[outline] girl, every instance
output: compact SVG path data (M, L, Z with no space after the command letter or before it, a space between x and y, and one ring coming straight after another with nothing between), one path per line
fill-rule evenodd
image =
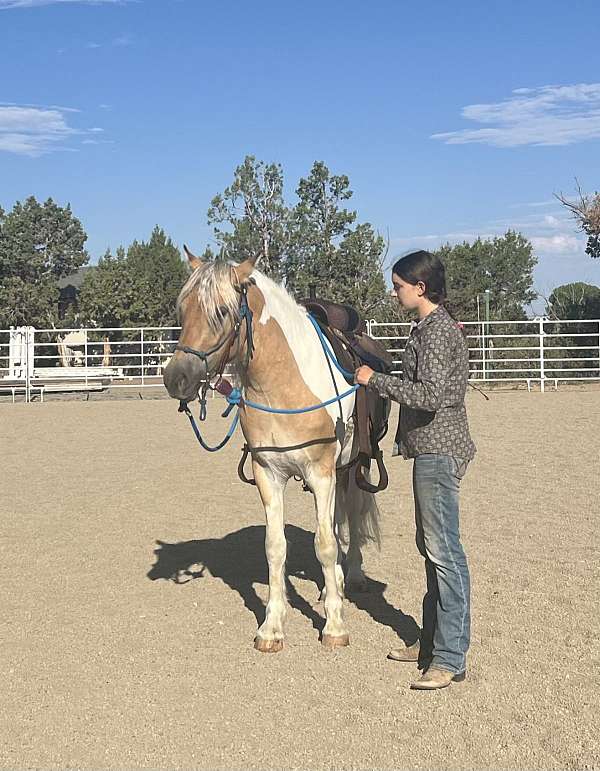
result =
M448 686L451 682L464 680L470 635L470 584L468 567L459 532L459 487L475 449L469 430L464 402L469 373L468 350L458 325L442 305L446 297L445 268L437 257L425 251L417 251L402 258L394 264L392 276L394 291L402 308L415 311L419 322L414 322L403 356L402 378L373 372L368 366L362 366L355 373L356 382L400 403L400 416L395 449L406 458L413 458L413 487L415 510L417 548L425 559L427 589L423 602L423 616L420 640L413 645L391 651L388 657L398 661L418 661L422 676L410 685L413 689L432 690Z

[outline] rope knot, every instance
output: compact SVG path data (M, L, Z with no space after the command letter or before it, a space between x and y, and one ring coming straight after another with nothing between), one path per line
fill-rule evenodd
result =
M228 404L234 406L240 404L242 399L242 394L241 389L237 388L232 388L231 392L226 397Z

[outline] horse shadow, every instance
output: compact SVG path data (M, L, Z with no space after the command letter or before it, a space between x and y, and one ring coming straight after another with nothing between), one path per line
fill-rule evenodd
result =
M255 584L268 585L268 567L264 550L265 526L248 526L223 537L172 543L157 540L156 561L147 574L150 580L164 579L183 584L203 578L206 568L212 576L221 580L241 597L246 608L253 613L259 626L264 622L266 607L254 588ZM290 606L303 614L320 634L326 621L296 589L289 577L295 577L313 582L319 594L324 586L322 571L314 550L314 533L294 525L286 525L287 555L285 575L287 595ZM389 603L385 597L386 584L368 577L365 591L348 593L347 599L360 609L368 613L374 621L389 627L407 644L413 644L419 636L419 627L414 619Z

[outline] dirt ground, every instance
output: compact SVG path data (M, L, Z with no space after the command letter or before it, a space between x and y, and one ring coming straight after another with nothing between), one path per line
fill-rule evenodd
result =
M408 690L416 668L386 660L387 650L416 629L424 583L424 567L414 545L409 463L388 457L390 488L379 497L384 538L381 552L367 550L365 560L371 591L344 602L351 647L327 653L317 641L324 611L317 600L319 573L312 546L313 505L295 482L288 491L290 603L285 651L274 656L255 652L251 643L266 600L263 512L256 491L241 484L235 472L242 436L217 455L202 454L185 419L171 400L75 401L0 406L1 617L0 768L22 769L600 769L600 619L598 614L600 485L600 392L493 393L489 402L473 391L467 401L478 453L462 485L462 531L473 577L473 637L467 681L432 694ZM224 433L215 402L208 428L211 439Z

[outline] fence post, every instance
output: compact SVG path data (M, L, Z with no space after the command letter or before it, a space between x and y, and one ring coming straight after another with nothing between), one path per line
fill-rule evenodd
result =
M84 346L84 355L85 377L85 384L87 389L88 383L88 334L87 329L85 329Z
M486 381L487 377L486 366L486 343L485 322L481 321L481 338L482 360L482 380Z
M140 338L141 360L141 385L144 386L144 330L145 329L141 328L140 333Z
M600 376L600 319L598 322L598 368L599 366L598 373L599 378Z
M30 338L32 327L26 325L25 330L25 402L30 403L30 379L31 375L30 370Z
M540 356L540 387L542 394L545 390L545 372L544 349L544 322L543 318L540 318L539 323L539 334Z

